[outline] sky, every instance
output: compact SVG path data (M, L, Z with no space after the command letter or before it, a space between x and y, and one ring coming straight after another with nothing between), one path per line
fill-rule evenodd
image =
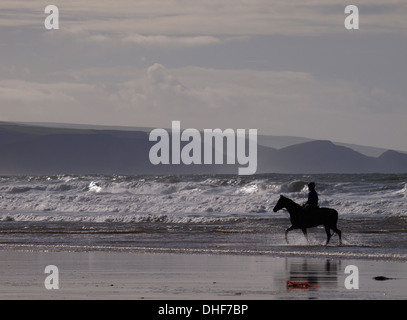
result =
M1 0L0 5L0 121L47 122L163 128L169 128L174 120L181 121L182 128L211 129L257 129L259 134L297 136L407 151L407 0L361 0L350 3L334 0L61 0ZM349 3L359 8L359 30L347 30L343 24L347 16L343 11ZM47 5L56 5L59 10L59 30L47 30L43 23L48 15L43 12Z

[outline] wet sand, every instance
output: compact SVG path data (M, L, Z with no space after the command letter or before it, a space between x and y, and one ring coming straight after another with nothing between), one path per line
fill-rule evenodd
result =
M117 299L148 300L235 300L314 299L407 299L407 263L398 261L354 260L298 257L276 257L261 255L219 255L98 251L88 252L46 252L15 250L0 250L0 299ZM359 289L346 289L345 284L346 278L351 275L344 272L347 265L357 266L359 273ZM47 265L55 265L58 269L59 289L46 289L45 282L48 276L53 276L57 274L44 272ZM306 282L314 285L309 288L288 288L286 284L287 280L294 282ZM386 277L386 280L374 280L378 276Z

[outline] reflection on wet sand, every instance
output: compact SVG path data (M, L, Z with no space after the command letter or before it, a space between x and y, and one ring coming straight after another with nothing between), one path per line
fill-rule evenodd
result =
M291 285L287 287L287 290L293 290L297 289L306 290L320 288L336 289L338 286L338 273L341 269L341 261L328 259L324 260L319 260L303 258L297 258L295 259L286 259L285 261L288 274L288 280ZM298 286L294 285L298 283Z

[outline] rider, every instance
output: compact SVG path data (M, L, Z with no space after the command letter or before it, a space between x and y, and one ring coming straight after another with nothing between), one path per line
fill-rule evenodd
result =
M318 195L315 189L315 187L316 187L314 182L310 182L308 185L309 191L308 198L308 200L304 205L305 214L313 211L319 207L318 204Z

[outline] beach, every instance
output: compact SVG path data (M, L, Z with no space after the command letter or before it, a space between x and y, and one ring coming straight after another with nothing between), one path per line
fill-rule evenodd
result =
M339 213L338 227L342 232L342 245L336 233L326 247L326 233L323 227L309 228L307 241L300 230L292 230L285 241L285 232L291 225L286 209L274 213L273 208L282 193L300 204L307 195L307 182L311 177L303 175L272 175L241 177L228 175L204 176L69 176L21 176L0 178L1 201L0 206L0 299L107 299L148 301L187 300L318 300L407 299L407 245L405 241L407 202L407 175L319 175L311 178L318 182L321 205L337 209ZM53 288L54 280L58 282L58 288Z
M364 259L348 259L314 258L294 256L243 255L146 252L129 251L123 252L101 250L83 252L65 250L59 251L0 250L0 299L38 300L82 300L86 299L107 300L284 300L308 299L333 300L407 299L407 263L402 261L392 261ZM346 278L351 275L344 272L347 265L357 266L359 275L358 289L347 289L345 285ZM47 289L45 285L47 277L56 273L45 273L45 268L50 265L57 266L59 289ZM295 283L306 282L313 286L307 287L287 287L287 279ZM387 280L374 280L379 276Z
M159 319L161 315L173 315L178 318L213 314L202 307L212 305L221 317L227 306L241 317L249 305L248 319L284 317L347 317L382 311L391 316L399 312L379 307L378 300L407 300L407 63L407 1L360 1L352 5L337 1L183 1L179 0L125 1L17 1L1 1L0 26L0 300L130 300L131 311L123 313L125 317ZM374 300L373 308L327 308L325 301ZM123 309L106 307L88 308L94 320L96 311L118 315ZM249 303L259 301L267 307L255 315ZM309 310L290 306L293 301L306 301ZM309 300L323 301L324 306L317 309ZM85 317L81 309L71 309L76 317ZM24 309L32 316L39 308ZM271 305L282 305L282 313Z

